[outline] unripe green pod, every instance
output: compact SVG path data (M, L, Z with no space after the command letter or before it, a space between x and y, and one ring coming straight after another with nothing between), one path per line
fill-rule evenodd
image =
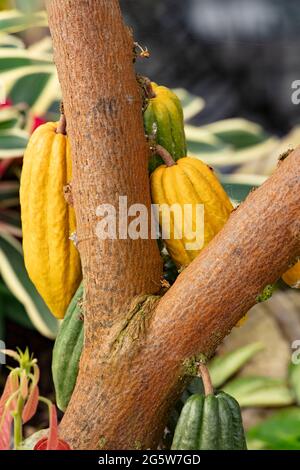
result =
M213 395L211 394L206 396L198 394L192 395L186 402L183 408L175 430L172 446L172 450L246 450L247 448L239 404L234 398L223 392Z
M81 307L83 296L83 285L81 284L71 302L68 308L64 319L60 327L54 346L52 360L52 372L56 395L56 399L57 405L60 410L65 411L69 402L75 386L78 373L80 358L83 346L84 336L84 331Z
M147 107L144 113L144 124L146 134L150 137L154 134L155 143L160 145L166 149L171 155L175 161L187 155L187 148L184 127L183 110L179 99L174 92L163 86L152 83L153 92L156 96L150 99ZM149 171L151 172L164 162L159 155L153 155L150 160L149 165Z

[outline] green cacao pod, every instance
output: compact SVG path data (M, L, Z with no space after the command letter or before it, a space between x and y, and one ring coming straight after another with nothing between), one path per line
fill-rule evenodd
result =
M174 92L163 86L152 83L152 88L156 97L150 99L147 108L144 113L144 121L145 131L148 136L154 136L156 144L163 146L171 155L175 161L181 157L185 157L187 153L187 149L184 128L183 110L179 99ZM163 163L162 158L158 155L153 155L150 160L149 165L149 171L152 172L155 168Z
M172 446L172 450L247 450L246 443L239 404L234 398L223 392L219 392L216 396L211 394L206 396L198 394L192 395L186 402L183 408L175 430Z
M56 395L56 400L58 408L64 412L69 402L75 386L78 373L80 358L83 346L84 334L83 321L81 317L81 304L83 297L83 285L81 284L73 298L68 308L64 319L60 327L54 346L52 360L52 372Z

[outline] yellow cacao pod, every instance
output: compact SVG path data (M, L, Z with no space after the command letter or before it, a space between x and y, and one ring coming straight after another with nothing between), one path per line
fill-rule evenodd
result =
M282 276L282 278L286 284L293 288L297 288L300 289L300 261L299 261Z
M72 173L70 149L69 141L67 136L57 132L58 123L48 123L39 127L32 135L25 153L22 171L20 193L23 239L23 246L25 263L29 276L52 313L56 318L63 318L66 310L81 281L81 267L79 253L70 237L76 230L75 210L66 203L63 190L65 185L70 182Z
M151 176L151 189L152 199L154 203L159 205L161 209L159 212L160 226L162 227L162 220L164 216L164 208L179 204L182 209L182 221L179 217L174 217L172 211L170 211L170 229L169 238L164 240L170 255L178 266L187 266L222 228L228 219L233 207L229 198L211 168L201 161L197 159L189 157L185 157L178 160L173 166L162 165L155 170ZM204 205L204 222L203 233L204 237L203 244L200 249L192 250L186 248L188 244L195 242L196 235L194 239L186 238L183 225L192 229L190 233L196 232L196 207L199 203ZM184 208L186 204L190 205L191 211L187 213ZM178 234L183 234L182 238L178 239ZM181 227L177 225L181 223Z

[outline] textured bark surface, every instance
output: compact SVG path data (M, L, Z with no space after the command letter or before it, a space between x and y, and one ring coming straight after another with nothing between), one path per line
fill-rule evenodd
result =
M265 286L278 278L300 252L300 149L293 152L279 167L275 174L259 189L251 193L247 199L231 216L226 226L194 262L185 270L159 303L153 300L151 309L147 307L126 321L127 303L137 294L156 292L159 287L160 267L155 242L120 240L101 242L95 237L95 209L100 202L115 204L118 195L128 195L129 202L150 204L146 165L147 152L144 140L138 92L132 68L132 41L122 23L117 0L48 0L49 19L54 43L56 61L62 86L74 165L73 196L78 225L79 246L87 290L85 309L85 345L75 392L61 425L62 436L76 449L119 449L155 447L161 435L169 408L178 394L186 372L192 365L194 356L200 353L208 357L241 317L255 304L257 296Z
M128 29L124 26L117 1L69 0L48 0L47 5L55 53L54 58L58 71L63 94L64 109L67 120L67 131L71 141L73 164L72 199L76 211L78 244L82 262L86 291L86 305L88 319L86 341L93 349L95 336L102 338L113 333L124 313L124 309L135 294L156 292L160 289L161 262L155 240L99 240L96 234L97 223L102 219L95 214L99 204L111 204L114 208L119 208L119 196L128 196L128 207L138 202L150 208L150 195L147 168L149 150L144 136L141 97L136 80L133 65L133 40Z

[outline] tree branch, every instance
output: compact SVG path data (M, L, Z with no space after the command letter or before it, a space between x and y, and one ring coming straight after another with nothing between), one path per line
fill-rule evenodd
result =
M102 338L112 335L122 321L126 307L136 294L157 292L160 288L161 262L156 240L130 240L100 240L96 234L97 225L101 219L96 212L99 204L109 204L116 208L118 218L119 196L127 196L128 207L136 203L144 204L149 210L151 203L147 167L149 151L144 135L141 98L133 67L133 40L128 30L123 24L118 2L102 0L47 0L47 6L55 54L55 59L63 92L64 112L66 116L68 133L71 141L73 166L72 197L76 213L78 244L83 268L86 296L86 342L94 342L95 332Z
M61 425L62 436L76 449L118 449L155 447L163 431L168 411L182 388L185 376L195 362L194 356L201 353L201 359L209 356L237 322L256 302L256 298L266 285L276 280L300 252L300 203L300 149L296 150L283 161L273 176L260 188L252 193L231 216L226 226L189 267L183 271L174 285L159 302L154 297L140 303L143 307L127 318L129 301L137 294L156 292L160 274L158 253L154 242L143 240L135 241L129 240L99 241L95 235L96 216L95 209L100 202L116 204L118 195L128 195L129 204L137 202L150 205L147 175L147 151L143 135L140 101L132 67L132 41L122 23L117 1L98 0L48 0L49 18L62 88L74 163L74 178L72 186L78 225L79 244L87 293L85 309L85 344L76 389Z

